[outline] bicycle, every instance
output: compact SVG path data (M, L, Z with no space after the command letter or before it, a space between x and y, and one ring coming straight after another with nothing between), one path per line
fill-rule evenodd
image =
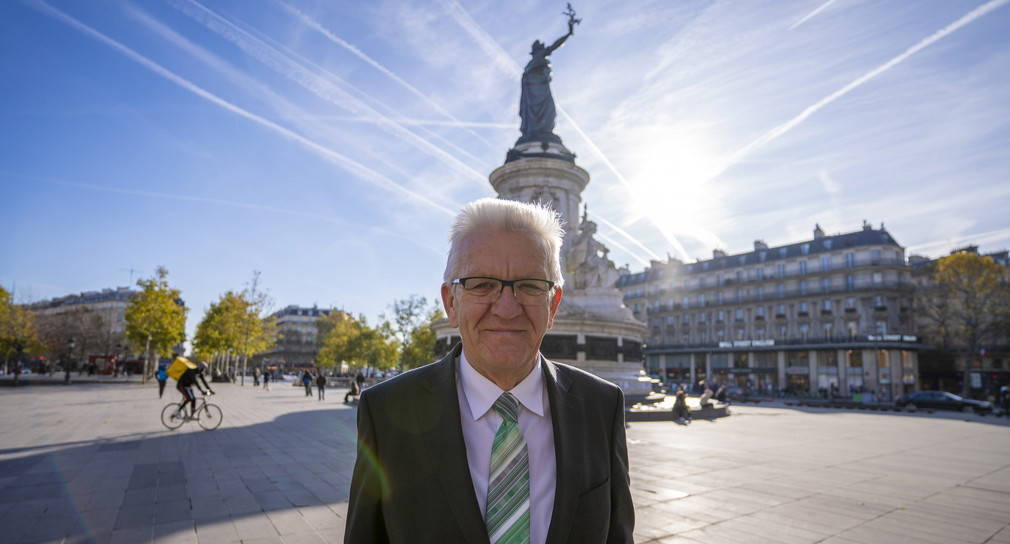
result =
M192 417L185 417L186 410L185 405L188 401L184 401L180 403L171 403L165 406L162 411L161 416L162 423L170 430L174 430L180 427L184 423L195 420L205 430L213 430L219 427L223 419L223 411L216 405L207 403L205 395L197 399L196 408ZM177 416L177 412L184 415L181 417Z

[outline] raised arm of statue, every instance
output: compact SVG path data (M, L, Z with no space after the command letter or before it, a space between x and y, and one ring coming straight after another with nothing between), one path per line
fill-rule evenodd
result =
M570 20L568 24L569 24L569 32L565 35L559 38L551 45L545 49L544 56L547 56L560 47L561 47L568 38L573 35L573 28L574 22Z

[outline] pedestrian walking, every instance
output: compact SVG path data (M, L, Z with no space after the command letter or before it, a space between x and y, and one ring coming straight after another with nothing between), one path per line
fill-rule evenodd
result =
M325 398L325 388L327 379L322 371L317 374L316 382L318 393L318 400L322 402Z
M270 390L270 386L271 374L269 370L267 370L264 374L263 376L264 390L269 392Z
M254 387L258 387L259 386L260 378L260 369L255 367L253 376L254 378Z
M305 388L306 396L310 397L312 396L311 385L311 376L308 370L304 370L302 377L302 382Z
M166 369L166 366L162 364L163 365L159 365L158 371L156 373L156 377L158 381L159 391L159 398L162 398L163 393L166 386L167 381L168 377Z

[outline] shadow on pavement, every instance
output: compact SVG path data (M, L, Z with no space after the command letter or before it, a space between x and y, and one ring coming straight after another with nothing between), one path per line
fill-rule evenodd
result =
M194 422L174 431L140 433L122 438L0 450L5 457L44 449L48 451L0 460L0 543L62 542L71 543L143 542L178 533L195 533L200 542L229 542L280 534L316 533L331 543L343 537L343 515L355 453L355 410L327 409L288 413L270 422L241 427L229 427L226 407L225 424L215 431L202 431ZM186 536L180 541L197 541Z

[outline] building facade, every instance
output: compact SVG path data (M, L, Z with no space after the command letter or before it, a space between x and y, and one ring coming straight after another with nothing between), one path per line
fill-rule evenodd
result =
M913 305L914 285L903 249L886 230L865 224L860 231L827 236L818 225L811 240L775 247L756 240L753 251L732 255L716 249L711 259L688 264L674 259L655 261L643 272L623 274L618 283L627 307L649 327L645 352L647 373L668 382L694 384L703 379L764 393L873 395L884 401L916 389L920 343L914 334Z
M338 310L303 307L289 305L273 314L278 334L276 344L271 350L253 356L254 364L290 369L295 368L307 368L312 366L320 347L316 321L321 317L329 316L333 312Z

